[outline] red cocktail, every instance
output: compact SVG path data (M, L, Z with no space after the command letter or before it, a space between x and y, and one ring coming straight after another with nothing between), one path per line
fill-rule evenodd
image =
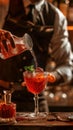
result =
M34 94L38 94L42 92L45 87L47 79L47 77L45 76L43 72L35 72L37 73L33 72L34 73L29 72L25 72L24 80L25 80L28 91L29 91Z
M25 71L23 75L24 75L24 80L26 84L28 91L32 93L33 95L34 93L34 97L35 101L34 99L35 103L35 113L30 114L31 119L32 118L39 119L40 118L41 120L44 116L44 113L39 113L38 102L38 94L39 94L45 89L47 81L47 73L45 72L40 72L32 71L34 72L26 71Z

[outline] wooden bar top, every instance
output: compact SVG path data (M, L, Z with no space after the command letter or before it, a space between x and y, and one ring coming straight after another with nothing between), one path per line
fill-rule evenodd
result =
M41 128L44 128L42 127L46 128L50 128L50 130L52 130L53 127L53 130L56 126L56 128L60 127L64 127L64 128L69 126L69 130L70 130L70 126L72 129L73 130L73 119L71 119L70 121L69 116L73 115L73 112L53 112L48 114L47 117L48 118L36 120L31 120L27 119L27 121L23 115L26 113L18 112L16 118L16 123L12 124L8 123L4 124L6 123L0 123L0 129L1 130L1 128L3 128L7 127L7 129L8 130L8 128L12 127L13 128L17 128L15 127L19 128L17 127L25 128L23 127L28 128L32 128L32 130L34 129L35 130L34 128L38 127L42 130Z
M28 120L30 119L26 120L23 116L21 120L20 116L21 117L20 115L23 113L19 113L19 116L16 117L17 123L13 125L20 126L45 126L49 127L60 126L73 126L73 120L68 118L73 115L73 112L51 112L49 113L48 113L47 117L45 119L33 120Z

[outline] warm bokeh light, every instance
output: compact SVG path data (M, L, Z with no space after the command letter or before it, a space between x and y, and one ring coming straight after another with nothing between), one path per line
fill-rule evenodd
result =
M73 30L73 26L68 26L68 30L70 31Z
M0 0L0 4L5 5L9 4L9 0Z

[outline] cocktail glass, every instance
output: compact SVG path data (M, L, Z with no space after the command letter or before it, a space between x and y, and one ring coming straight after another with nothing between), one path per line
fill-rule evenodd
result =
M33 94L34 94L35 108L34 112L33 113L29 113L27 116L28 118L33 119L41 119L46 117L47 113L41 112L39 112L39 108L38 99L39 98L38 95L39 94L45 89L47 82L47 73L45 72L37 72L33 71L35 72L26 71L23 73L25 84L26 82L27 90Z

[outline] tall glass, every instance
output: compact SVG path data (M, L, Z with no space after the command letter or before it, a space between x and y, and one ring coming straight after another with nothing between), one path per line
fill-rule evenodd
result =
M39 119L45 118L46 114L43 112L39 112L38 96L38 94L39 94L45 89L47 82L47 73L45 72L34 72L36 71L32 72L26 71L23 73L25 84L26 82L27 90L33 94L34 94L35 108L34 112L29 114L28 114L27 118L28 117L31 119L38 119L41 118Z

